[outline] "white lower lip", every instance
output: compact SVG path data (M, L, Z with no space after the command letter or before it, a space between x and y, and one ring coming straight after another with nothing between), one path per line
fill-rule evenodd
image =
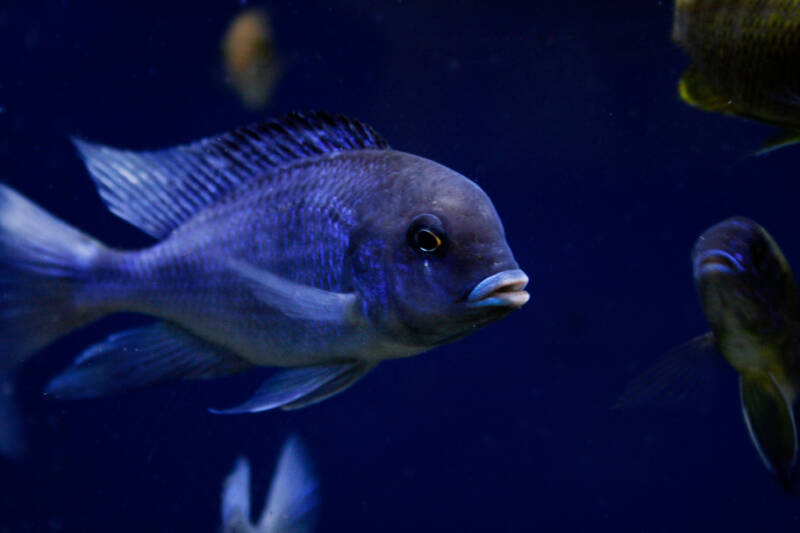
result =
M529 292L523 290L519 291L502 292L502 291L493 293L489 296L480 300L467 303L471 307L520 307L529 301L530 297Z

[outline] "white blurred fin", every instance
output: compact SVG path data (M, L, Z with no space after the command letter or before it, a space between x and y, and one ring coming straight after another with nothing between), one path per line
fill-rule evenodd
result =
M298 436L289 436L281 452L266 501L265 508L256 527L257 533L309 533L313 530L316 520L316 513L319 501L318 482L312 470L309 458Z
M312 470L309 458L299 439L295 436L290 436L284 444L275 470L262 514L256 525L252 523L250 515L250 466L246 458L240 458L232 471L225 480L222 497L222 533L311 533L315 525L319 500L318 491L318 482Z
M223 486L221 515L222 513L222 533L242 533L255 531L251 523L250 512L250 464L244 457L238 459L233 470L226 479Z

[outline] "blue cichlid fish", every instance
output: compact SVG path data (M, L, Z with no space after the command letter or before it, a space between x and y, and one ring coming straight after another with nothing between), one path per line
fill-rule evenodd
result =
M796 462L798 447L794 408L800 387L800 313L797 288L791 268L774 240L759 224L742 217L732 217L711 227L700 236L692 252L693 274L700 303L712 331L696 338L666 357L632 383L620 404L631 403L655 391L660 394L684 381L694 379L693 375L705 360L721 356L739 372L741 407L749 434L767 468L775 473L787 490L791 485L791 475Z
M680 98L685 102L701 109L750 119L776 126L782 130L765 143L759 154L800 141L800 77L797 67L800 62L800 0L675 0L672 39L691 57L692 63L680 80L678 90Z
M252 522L250 499L250 464L245 458L240 458L224 483L221 508L223 533L309 533L314 530L319 500L318 482L313 472L306 452L297 436L290 436L284 444L277 464L261 515L256 523Z
M5 340L0 355L0 370L12 368L57 337L110 313L129 311L160 318L158 323L117 333L83 352L70 368L50 382L47 392L60 397L89 397L182 378L209 378L237 373L259 365L291 367L273 374L247 403L222 413L301 408L342 391L383 360L414 355L464 336L514 311L528 301L527 276L520 270L506 242L503 227L489 198L475 183L436 162L394 150L370 127L346 117L314 113L291 115L171 149L146 152L119 150L78 140L74 141L109 210L160 241L141 252L111 249L47 213L11 189L0 186L0 335Z

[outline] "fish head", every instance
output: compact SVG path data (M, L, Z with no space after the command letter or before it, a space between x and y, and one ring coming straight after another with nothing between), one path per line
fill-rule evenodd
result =
M503 226L489 198L476 184L452 170L431 161L407 154L399 154L388 201L375 211L367 230L369 237L361 240L356 269L364 299L370 303L369 315L380 330L402 344L427 347L455 340L518 309L528 301L530 295L524 290L529 279L518 265L506 241Z
M781 251L773 239L760 225L744 217L731 217L710 228L699 237L692 253L693 271L696 288L706 315L713 329L735 327L754 333L773 331L778 323L788 316L793 317L797 314L797 290L791 269Z

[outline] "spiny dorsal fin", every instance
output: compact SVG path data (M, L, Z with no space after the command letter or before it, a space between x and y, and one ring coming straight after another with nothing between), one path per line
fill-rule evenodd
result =
M156 238L163 238L197 212L248 181L294 161L327 153L364 149L388 149L388 143L369 126L348 117L320 112L290 114L282 118L255 124L188 144L156 151L128 151L73 139L106 204L112 212Z

